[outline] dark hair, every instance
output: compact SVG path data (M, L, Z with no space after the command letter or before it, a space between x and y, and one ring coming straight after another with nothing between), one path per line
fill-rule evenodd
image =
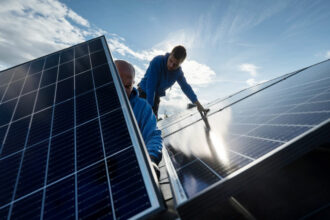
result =
M183 46L179 45L175 47L174 47L171 53L174 57L176 59L182 61L185 59L187 54L186 55L186 50Z

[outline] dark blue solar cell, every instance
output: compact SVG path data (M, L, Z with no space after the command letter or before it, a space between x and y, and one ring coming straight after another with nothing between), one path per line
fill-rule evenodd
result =
M53 135L63 132L66 130L71 129L74 125L74 100L72 99L62 103L55 106L55 109L53 123L53 127L52 131Z
M10 82L11 79L14 73L14 69L10 69L5 71L0 72L0 85L4 85Z
M104 50L97 52L90 55L91 56L92 66L93 68L100 65L107 63L107 60Z
M100 114L101 115L114 110L120 107L120 103L117 95L116 94L116 90L113 83L102 87L96 90Z
M23 199L18 201L13 204L13 209L11 217L13 219L40 219L41 207L43 192L39 191Z
M232 137L231 135L231 140L228 145L229 149L231 150L255 159L269 152L282 144L281 142L278 142L260 139L250 137L233 135Z
M65 50L61 52L60 61L61 64L69 61L73 60L74 56L73 55L73 48L72 48Z
M46 195L44 211L44 219L52 219L56 220L61 219L75 219L75 181L74 177L70 177L55 184L51 186L46 189Z
M103 136L106 153L106 156L108 156L127 147L131 145L131 142L127 127L126 126L125 120L121 109L118 110L113 112L109 114L107 114L101 117L102 130L104 135Z
M19 95L24 82L24 79L20 79L22 80L19 80L10 84L7 89L6 93L2 101L4 102L5 101L18 97Z
M80 58L78 57L84 56L88 54L88 47L87 43L84 43L79 45L75 47L74 46L75 52L75 58Z
M47 55L46 62L44 69L47 69L54 66L58 65L59 61L59 53L57 53L53 54L48 56Z
M79 205L78 208L79 218L84 219L113 219L111 204L110 194L107 181L105 166L103 161L91 167L78 173L78 201Z
M75 159L74 152L74 130L69 131L61 134L52 138L51 143L49 159L48 172L47 182L48 184L66 176L74 172L75 162L74 164Z
M264 125L248 133L249 136L252 136L265 138L275 140L283 141L287 141L291 139L296 136L297 136L310 129L310 127L306 127L286 126L278 126Z
M316 125L329 118L330 118L330 113L324 112L313 112L309 113L289 114L284 114L277 117L270 121L268 122L274 124L294 125L310 125L308 126Z
M211 169L215 171L223 178L252 162L253 160L242 156L236 153L234 153L225 149L225 151L218 154L217 154L216 150L213 150L214 153L211 158L208 158L202 159ZM216 147L218 146L213 146Z
M1 153L2 143L4 139L4 135L5 136L8 126L2 126L4 127L0 127L0 151Z
M7 87L7 85L2 85L4 86L0 86L0 100L2 100L2 98L4 95L6 91Z
M75 76L76 78L75 86L76 90L76 96L77 96L82 93L86 92L93 89L93 81L91 73L91 71L88 71L81 74Z
M40 88L44 87L51 84L55 83L57 78L57 69L59 68L55 67L47 70L46 70L43 72L41 81Z
M204 165L199 161L197 159L196 161L178 171L177 172L181 183L188 197L192 197L193 196L197 193L208 187L218 181L219 181L219 177L218 177L214 174ZM196 184L191 184L194 183Z
M4 125L10 122L14 109L16 105L17 99L16 99L9 101L0 105L0 116L1 114L0 121L0 126Z
M58 82L57 86L56 99L56 103L59 103L71 98L74 96L74 80L73 78L69 78L60 82Z
M137 162L136 156L133 147L126 150L109 158L107 161L111 185L112 196L115 209L116 218L121 219L127 219L144 210L151 206L143 180L141 172L139 166L136 166Z
M40 110L48 107L53 105L54 101L55 85L51 85L49 86L39 90L37 101L34 112L36 112Z
M22 93L22 94L26 94L27 93L38 89L39 87L39 83L41 76L41 72L36 74L26 77L28 78L26 79Z
M12 194L14 190L15 183L17 178L17 173L19 168L21 157L21 153L19 153L11 156L7 158L3 159L0 160L0 207L10 202L12 198Z
M73 62L69 62L64 64L63 64L59 66L59 74L58 79L59 81L73 76L74 73Z
M30 120L30 116L21 120L12 123L10 127L9 126L9 131L5 140L4 145L2 149L1 157L5 156L23 149L25 142L29 124Z
M13 77L11 81L15 81L19 79L25 78L25 77L29 70L30 63L26 63L24 64L14 68L14 72L15 72Z
M0 208L0 215L3 219L7 219L8 214L9 210L9 206L2 208Z
M30 93L20 97L18 104L16 108L15 114L13 120L16 120L23 117L31 114L32 113L37 91Z
M47 155L48 149L48 140L35 146L27 149L25 151L21 170L15 198L19 198L40 188L43 187L46 168Z
M288 112L307 112L324 111L330 111L330 101L325 101L321 102L309 103L299 105L294 108L293 108Z
M330 101L330 91L327 92L323 94L321 94L315 97L312 97L314 98L310 100L311 102L326 101Z
M27 146L30 146L44 140L49 138L50 134L50 129L52 116L52 112L53 108L50 108L35 114L33 116L32 122L29 135Z
M41 72L42 71L45 59L43 58L40 59L32 62L30 67L29 74L31 75L35 73Z
M90 53L103 49L103 47L101 39L97 39L89 42L89 47Z
M76 97L76 124L78 125L82 123L97 117L98 116L97 113L96 103L95 101L94 92L92 92Z
M93 70L93 74L95 85L96 88L100 86L113 81L109 68L110 67L106 64L107 65L103 65L94 69Z
M90 63L89 56L83 56L85 57L80 57L82 58L75 59L75 74L77 74L81 72L83 72L90 69L91 68Z
M176 170L195 160L197 160L195 159L197 158L192 155L188 156L183 153L179 152L171 156L172 161L173 165Z
M102 159L103 157L103 150L99 127L98 120L94 120L92 121L87 123L81 126L77 127L76 132L76 137L77 159L77 169L79 170L89 165ZM89 132L92 131L94 132Z
M251 124L231 124L227 126L228 133L237 134L245 134L251 130L256 128L259 125Z

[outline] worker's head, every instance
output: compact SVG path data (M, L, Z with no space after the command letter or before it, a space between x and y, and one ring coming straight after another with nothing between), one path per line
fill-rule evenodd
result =
M167 68L170 72L171 71L175 70L180 67L181 64L181 62L182 64L186 57L186 50L183 46L179 45L179 46L174 47L168 58L167 63Z
M133 89L134 80L135 74L135 70L133 66L129 63L123 60L116 60L115 63L116 66L122 82L126 92L127 96L128 97L129 97Z

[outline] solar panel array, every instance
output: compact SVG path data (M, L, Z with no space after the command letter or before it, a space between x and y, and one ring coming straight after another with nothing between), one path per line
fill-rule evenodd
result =
M140 144L141 139L135 132L136 125L131 118L132 114L123 89L117 75L104 36L0 72L0 193L0 219L30 219L34 218L57 219L96 219L100 218L113 219L139 218L159 210L161 206L149 167L146 163L144 148Z
M329 140L330 126L330 60L321 63L284 76L238 93L231 97L214 102L209 105L210 111L208 117L202 120L200 114L190 111L173 120L165 120L160 124L163 134L166 148L165 155L178 209L182 217L190 218L205 208L216 206L218 202L230 196L242 186L250 183L254 177L267 173L286 164L327 140Z

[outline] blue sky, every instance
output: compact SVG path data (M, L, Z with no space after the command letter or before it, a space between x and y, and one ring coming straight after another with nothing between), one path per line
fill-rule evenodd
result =
M114 1L104 0L57 0L1 0L0 15L0 66L1 70L104 34L114 57L118 59L126 59L136 67L137 81L143 76L150 60L155 56L170 51L174 45L182 44L187 47L188 56L183 66L186 78L190 82L202 103L206 103L257 83L285 74L330 58L330 1L324 0L273 1L255 0L244 1L226 0L182 1L168 0L118 0ZM162 99L160 112L170 114L183 110L189 101L182 93L176 84L167 94L166 98Z

